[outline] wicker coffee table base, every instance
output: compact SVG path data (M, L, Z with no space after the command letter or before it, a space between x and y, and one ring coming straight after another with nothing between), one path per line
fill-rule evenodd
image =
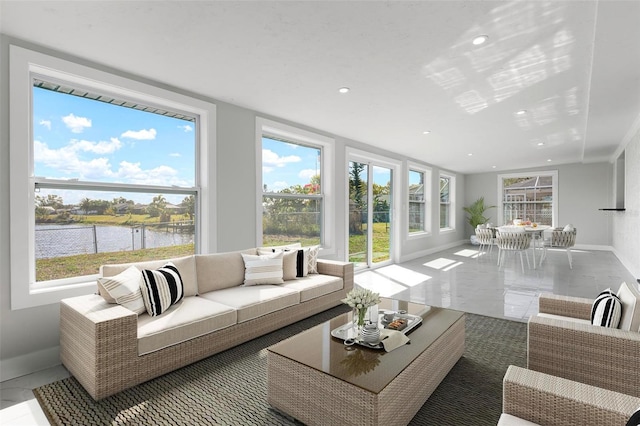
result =
M465 345L465 317L462 316L410 364L378 394L366 390L312 368L269 351L267 356L268 366L267 395L269 404L276 409L308 425L405 425L411 420L463 354Z

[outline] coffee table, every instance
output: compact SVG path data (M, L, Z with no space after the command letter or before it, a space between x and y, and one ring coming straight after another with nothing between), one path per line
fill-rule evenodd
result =
M267 398L270 405L281 412L309 425L319 424L332 425L404 425L409 422L463 354L465 345L465 317L463 312L388 299L383 299L378 308L397 311L402 310L423 317L422 324L409 333L410 343L387 353L380 349L372 349L359 345L345 346L343 341L331 336L331 331L352 320L352 313L344 314L267 348Z

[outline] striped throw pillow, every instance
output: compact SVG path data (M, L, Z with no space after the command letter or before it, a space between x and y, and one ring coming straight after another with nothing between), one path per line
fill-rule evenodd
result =
M142 270L143 281L141 288L142 295L147 312L151 316L156 316L160 315L183 298L183 282L180 273L173 263L169 262L162 267L155 270Z
M97 281L99 293L108 303L116 303L125 307L138 314L145 313L145 307L141 291L142 275L140 271L134 266L130 266L128 269L114 276L108 277L100 277Z
M620 322L622 310L622 305L618 296L612 292L610 288L600 293L593 303L591 314L591 322L593 325L613 328L617 328Z
M249 286L265 284L280 284L284 283L283 276L283 252L279 252L271 255L250 255L241 253L245 266L245 273L244 286Z

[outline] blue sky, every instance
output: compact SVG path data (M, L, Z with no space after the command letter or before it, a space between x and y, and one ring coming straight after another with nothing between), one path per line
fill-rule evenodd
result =
M195 181L194 155L195 151L195 131L193 122L177 119L38 88L34 88L33 99L34 176L61 179L77 179L81 181L131 183L135 184L192 187ZM77 195L67 195L64 199L65 203L76 202ZM123 194L126 198L135 199L135 194Z
M319 162L319 149L279 141L264 137L262 139L263 185L267 185L268 191L279 191L294 185L304 185L310 182L312 176L319 174L320 165Z

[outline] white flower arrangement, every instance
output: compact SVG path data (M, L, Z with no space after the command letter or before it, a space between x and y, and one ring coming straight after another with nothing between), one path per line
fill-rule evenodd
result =
M375 293L368 289L354 287L347 295L346 299L342 299L342 302L348 305L353 308L359 309L368 308L381 302L380 301L379 293Z

